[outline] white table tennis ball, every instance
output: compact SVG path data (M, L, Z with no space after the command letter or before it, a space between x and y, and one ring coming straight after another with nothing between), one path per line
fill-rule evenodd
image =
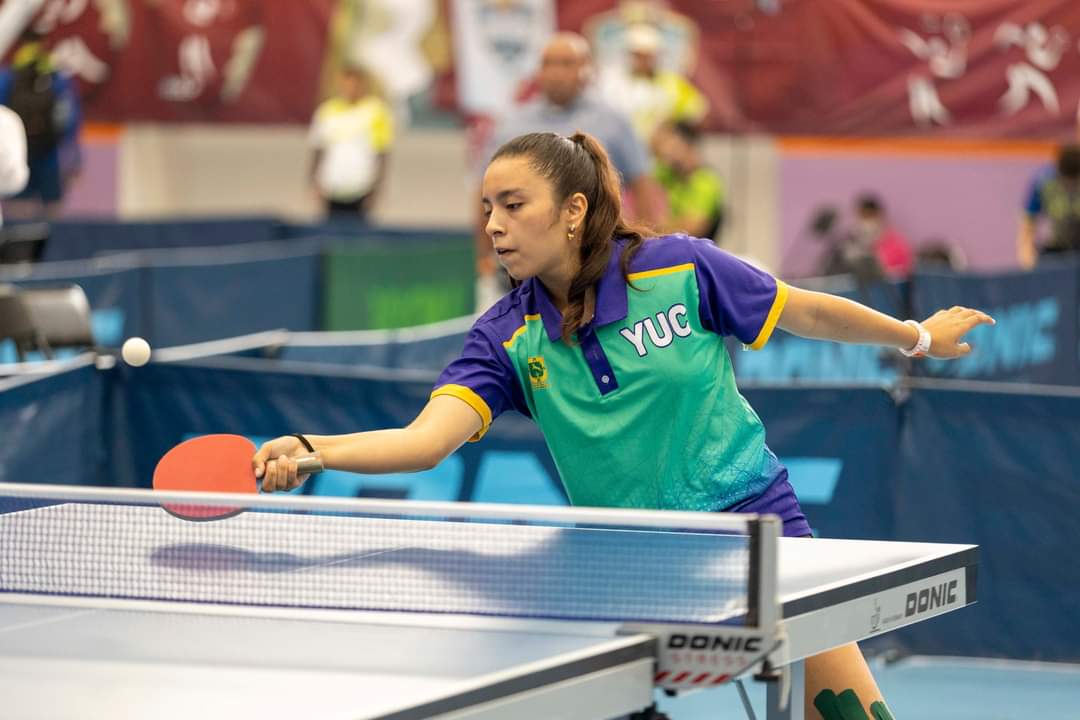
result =
M145 365L150 360L151 350L149 343L144 339L140 337L131 337L124 342L121 349L121 355L124 361L131 366L138 367Z

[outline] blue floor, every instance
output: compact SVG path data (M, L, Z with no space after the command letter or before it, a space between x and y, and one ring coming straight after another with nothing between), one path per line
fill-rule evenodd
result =
M913 657L891 664L871 663L876 678L896 720L1041 720L1045 718L1080 718L1080 665L1066 665L958 658ZM660 707L674 720L709 720L746 718L734 686L672 698L661 698ZM756 682L746 684L759 720L764 720L764 689Z

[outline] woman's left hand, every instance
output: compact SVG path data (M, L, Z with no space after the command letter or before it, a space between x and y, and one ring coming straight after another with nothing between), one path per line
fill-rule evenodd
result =
M939 359L951 359L964 356L971 352L971 346L962 340L963 336L976 326L983 324L995 325L995 320L984 312L968 308L955 306L946 310L940 310L922 323L931 336L931 346L927 355Z

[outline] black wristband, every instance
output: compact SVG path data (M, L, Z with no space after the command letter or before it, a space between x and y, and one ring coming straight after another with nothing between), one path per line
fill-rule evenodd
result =
M298 433L294 433L290 436L297 438L305 447L309 452L315 452L315 448L313 446L303 434Z

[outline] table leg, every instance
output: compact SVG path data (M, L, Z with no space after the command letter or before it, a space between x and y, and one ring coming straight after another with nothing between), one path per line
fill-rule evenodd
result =
M790 694L786 708L781 710L782 697L781 696L782 684L779 680L766 683L766 716L768 720L805 720L804 707L805 681L803 660L791 662L787 669L790 676Z

